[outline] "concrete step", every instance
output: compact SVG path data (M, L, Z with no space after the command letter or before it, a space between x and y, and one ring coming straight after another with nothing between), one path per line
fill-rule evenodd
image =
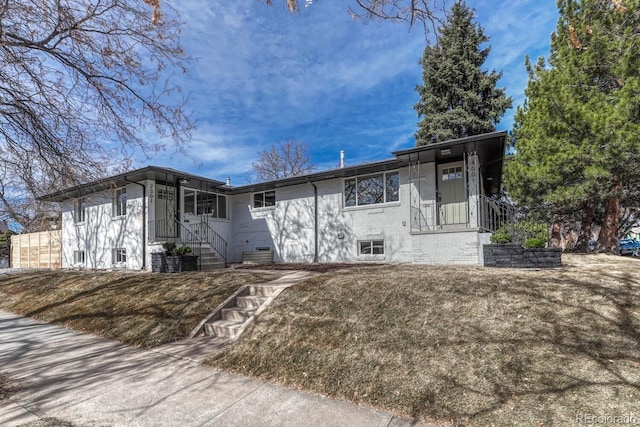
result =
M242 322L247 320L255 313L256 309L239 307L231 307L222 309L222 313L221 315L223 320Z
M244 322L242 321L217 320L205 324L205 331L207 335L214 335L218 337L225 338L234 338L239 332Z
M249 291L250 295L259 296L267 296L267 297L273 294L279 288L278 286L260 285L250 285L249 287Z
M269 298L265 296L250 295L248 296L241 296L236 298L236 303L238 307L249 308L257 309Z

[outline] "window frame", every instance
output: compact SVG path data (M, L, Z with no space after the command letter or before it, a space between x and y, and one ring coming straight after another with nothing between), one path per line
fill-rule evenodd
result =
M78 264L85 265L86 263L86 252L83 250L74 250L73 255L73 265L80 265Z
M384 239L368 239L366 240L358 240L357 245L358 243L358 256L385 256L385 243ZM363 243L365 246L367 243L370 250L369 252L363 252ZM376 247L379 251L381 248L381 252L376 252Z
M383 171L375 173L362 175L357 175L352 177L344 178L342 187L343 195L343 207L348 209L355 208L371 207L396 203L400 203L400 175L398 169L393 171ZM381 193L382 201L374 201L366 203L365 196L360 194L360 182L370 179L375 179L381 177ZM395 192L389 185L390 179L393 176L397 177L397 188ZM366 195L375 198L376 194ZM394 193L396 196L395 200L393 197Z
M127 213L127 190L126 186L118 188L114 190L114 194L112 202L112 216L115 218L119 218L126 217Z
M83 224L86 220L87 201L86 197L80 197L74 201L73 214L74 224Z
M260 209L264 208L271 209L275 208L277 200L276 195L276 189L272 190L267 190L259 192L253 192L251 196L251 203L252 209ZM261 206L256 206L256 196L261 196ZM269 203L272 199L272 204L267 204L267 197L266 197L268 193L273 193L273 198L269 197Z
M189 187L185 187L182 194L182 204L183 214L186 215L196 216L207 215L213 218L220 219L228 219L228 210L227 196L219 193L197 189ZM200 199L199 194L206 194L212 198L210 199L215 199L215 204L214 213L201 211L200 206ZM192 198L189 204L192 210L187 210L186 203L188 198ZM224 199L223 205L225 209L221 209L221 198ZM187 192L193 193L187 197ZM220 216L221 211L225 216Z
M126 265L127 261L127 253L126 248L119 247L117 248L113 248L112 251L112 264L115 265Z

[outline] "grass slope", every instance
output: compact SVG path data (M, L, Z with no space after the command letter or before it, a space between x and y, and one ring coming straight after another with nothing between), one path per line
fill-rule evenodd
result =
M269 274L246 272L232 272L164 274L156 274L136 272L112 272L44 270L36 272L0 275L0 309L78 330L88 332L128 344L147 348L182 339L188 336L193 327L242 285L267 281L277 277Z
M585 414L634 415L640 419L640 280L638 273L640 262L629 258L564 256L565 268L535 271L472 267L390 266L331 272L288 289L270 306L236 344L208 360L208 364L277 382L390 410L398 414L460 425L569 425Z

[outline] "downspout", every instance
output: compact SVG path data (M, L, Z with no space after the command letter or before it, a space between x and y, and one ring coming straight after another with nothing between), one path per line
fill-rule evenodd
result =
M315 216L314 225L314 257L313 262L318 264L318 194L317 187L314 182L308 181L314 188L314 218Z
M124 180L127 182L134 184L141 185L143 193L142 218L142 265L141 270L146 270L146 210L146 202L147 204L146 195L146 187L144 184L129 180L125 175Z

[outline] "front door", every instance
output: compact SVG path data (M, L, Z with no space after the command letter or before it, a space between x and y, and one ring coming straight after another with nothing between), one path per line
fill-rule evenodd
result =
M439 211L439 225L467 224L467 217L466 190L464 172L464 162L460 161L438 165L437 170L438 175Z
M169 237L177 237L177 231L175 222L176 208L176 191L175 187L160 184L156 184L156 206L155 210L156 226L156 237L160 237L164 238Z

